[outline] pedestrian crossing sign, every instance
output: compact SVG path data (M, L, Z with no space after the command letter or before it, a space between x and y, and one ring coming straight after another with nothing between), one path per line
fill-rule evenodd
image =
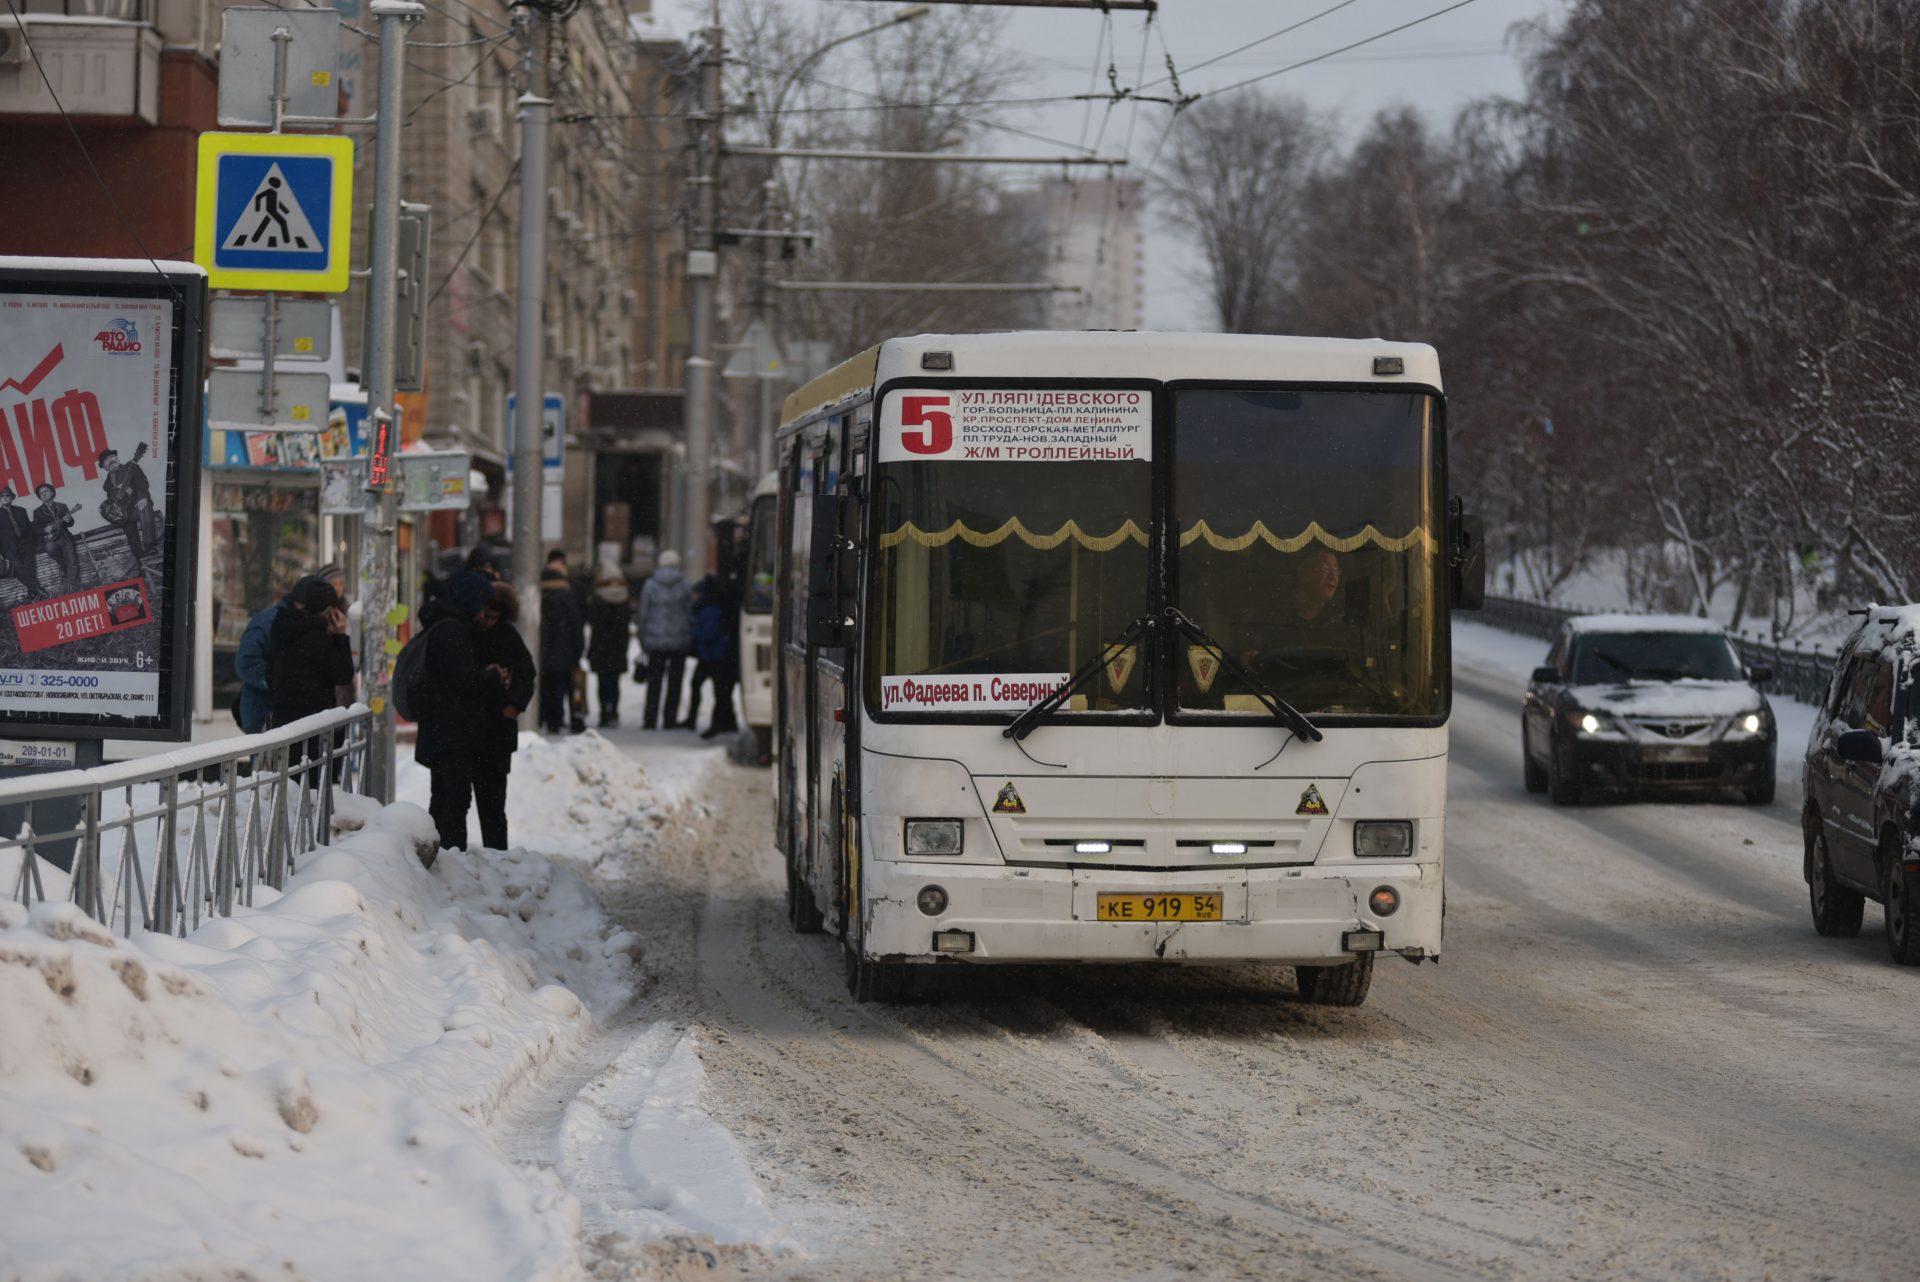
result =
M345 291L349 284L353 141L342 136L207 132L199 138L194 259L207 270L213 288L335 293Z

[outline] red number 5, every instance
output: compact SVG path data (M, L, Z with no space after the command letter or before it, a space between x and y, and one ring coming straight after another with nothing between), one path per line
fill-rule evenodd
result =
M916 433L903 430L901 441L907 452L926 455L943 454L950 450L953 443L953 425L949 398L944 396L908 396L903 399L902 428L924 428L922 432Z

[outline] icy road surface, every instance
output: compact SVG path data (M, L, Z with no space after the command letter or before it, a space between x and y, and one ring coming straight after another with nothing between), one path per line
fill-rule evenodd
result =
M1920 1138L1907 1088L1920 1077L1920 974L1887 961L1877 908L1857 941L1820 940L1809 927L1792 799L1760 811L1729 804L1603 804L1565 812L1521 790L1515 681L1493 662L1458 677L1449 814L1449 929L1443 966L1382 960L1367 1007L1343 1012L1297 1004L1286 968L965 971L925 1005L856 1007L845 994L837 943L790 933L769 825L768 773L720 766L710 825L693 825L622 886L602 884L611 912L643 935L656 986L571 1085L585 1097L531 1121L531 1139L581 1195L595 1277L970 1278L1377 1278L1912 1279ZM700 1235L629 1249L659 1210ZM665 1089L696 1058L705 1083ZM706 1178L675 1182L676 1151ZM652 1149L634 1140L635 1127L664 1136Z

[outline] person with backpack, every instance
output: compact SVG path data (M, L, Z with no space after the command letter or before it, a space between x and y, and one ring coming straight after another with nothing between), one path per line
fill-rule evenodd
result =
M550 552L541 578L540 725L548 734L559 735L567 728L570 716L574 672L578 670L586 646L581 608L570 581L564 551Z
M396 710L416 721L415 759L431 774L429 809L443 849L467 849L467 813L475 798L476 775L482 775L481 789L488 792L483 816L496 816L491 790L496 772L480 770L483 753L497 748L494 722L508 720L504 711L511 707L513 720L531 692L531 678L516 692L511 671L483 663L475 634L489 630L479 616L493 610L493 582L475 571L464 571L450 579L446 593L420 611L421 633L403 649L395 668ZM504 841L504 771L499 772L498 836Z
M489 604L476 615L471 625L475 655L482 668L499 676L505 689L488 691L487 705L479 719L481 730L475 747L472 789L479 821L482 844L488 849L506 850L509 842L506 803L511 759L519 744L519 714L535 693L535 664L517 628L521 612L518 596L509 583L495 583Z
M686 658L691 645L691 593L680 567L680 555L671 549L660 555L659 563L642 588L638 610L641 641L647 656L647 684L643 728L654 729L664 700L665 729L674 729L682 725L679 713Z
M617 564L603 559L596 570L593 593L587 604L586 620L589 627L588 664L595 675L600 709L599 724L601 728L617 727L619 722L620 681L626 667L632 632L630 596L624 576Z

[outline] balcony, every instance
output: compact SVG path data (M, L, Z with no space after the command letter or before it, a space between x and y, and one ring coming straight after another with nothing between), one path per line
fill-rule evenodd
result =
M0 116L58 118L63 107L67 115L92 123L156 124L158 120L161 39L152 24L152 0L15 0L21 16L17 23L11 13L0 14Z

